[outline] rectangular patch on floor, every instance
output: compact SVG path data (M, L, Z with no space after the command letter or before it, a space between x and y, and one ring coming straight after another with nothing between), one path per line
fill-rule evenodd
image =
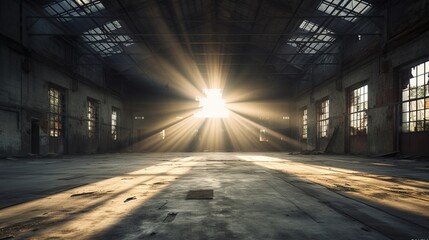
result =
M174 221L174 220L176 217L178 213L176 212L170 212L172 213L168 213L168 214L164 220L163 221L164 223L168 223Z
M202 199L213 199L214 191L210 189L208 190L193 190L189 191L187 195L186 200L190 200L195 199L197 200Z

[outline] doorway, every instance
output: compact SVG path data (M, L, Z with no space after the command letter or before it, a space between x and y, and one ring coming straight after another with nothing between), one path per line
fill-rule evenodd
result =
M35 154L39 154L40 152L40 121L36 119L33 119L31 122L31 153Z

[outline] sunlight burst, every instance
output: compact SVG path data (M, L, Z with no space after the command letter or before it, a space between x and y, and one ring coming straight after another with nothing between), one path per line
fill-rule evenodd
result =
M222 98L222 94L221 89L204 89L204 92L206 96L205 98L197 98L197 99L200 103L199 105L202 109L198 112L194 114L194 117L199 118L228 118L229 114L227 108L225 107L225 103L223 99Z

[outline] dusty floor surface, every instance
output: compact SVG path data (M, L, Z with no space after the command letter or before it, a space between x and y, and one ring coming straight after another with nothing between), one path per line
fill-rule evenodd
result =
M151 153L147 154L117 154L65 157L58 159L0 159L0 239L256 239L424 239L429 240L429 160L375 159L347 156L309 155L290 155L286 153ZM213 199L186 199L188 192L194 190L213 190Z

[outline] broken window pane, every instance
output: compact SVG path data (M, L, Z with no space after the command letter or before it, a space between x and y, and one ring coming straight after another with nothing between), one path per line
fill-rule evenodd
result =
M409 129L404 129L403 127L403 132L410 132L429 131L429 96L428 92L429 86L428 78L429 70L429 61L426 61L410 68L409 69L411 74L409 82L409 92L407 88L402 90L402 120L403 124L409 123ZM411 111L408 113L406 112Z

